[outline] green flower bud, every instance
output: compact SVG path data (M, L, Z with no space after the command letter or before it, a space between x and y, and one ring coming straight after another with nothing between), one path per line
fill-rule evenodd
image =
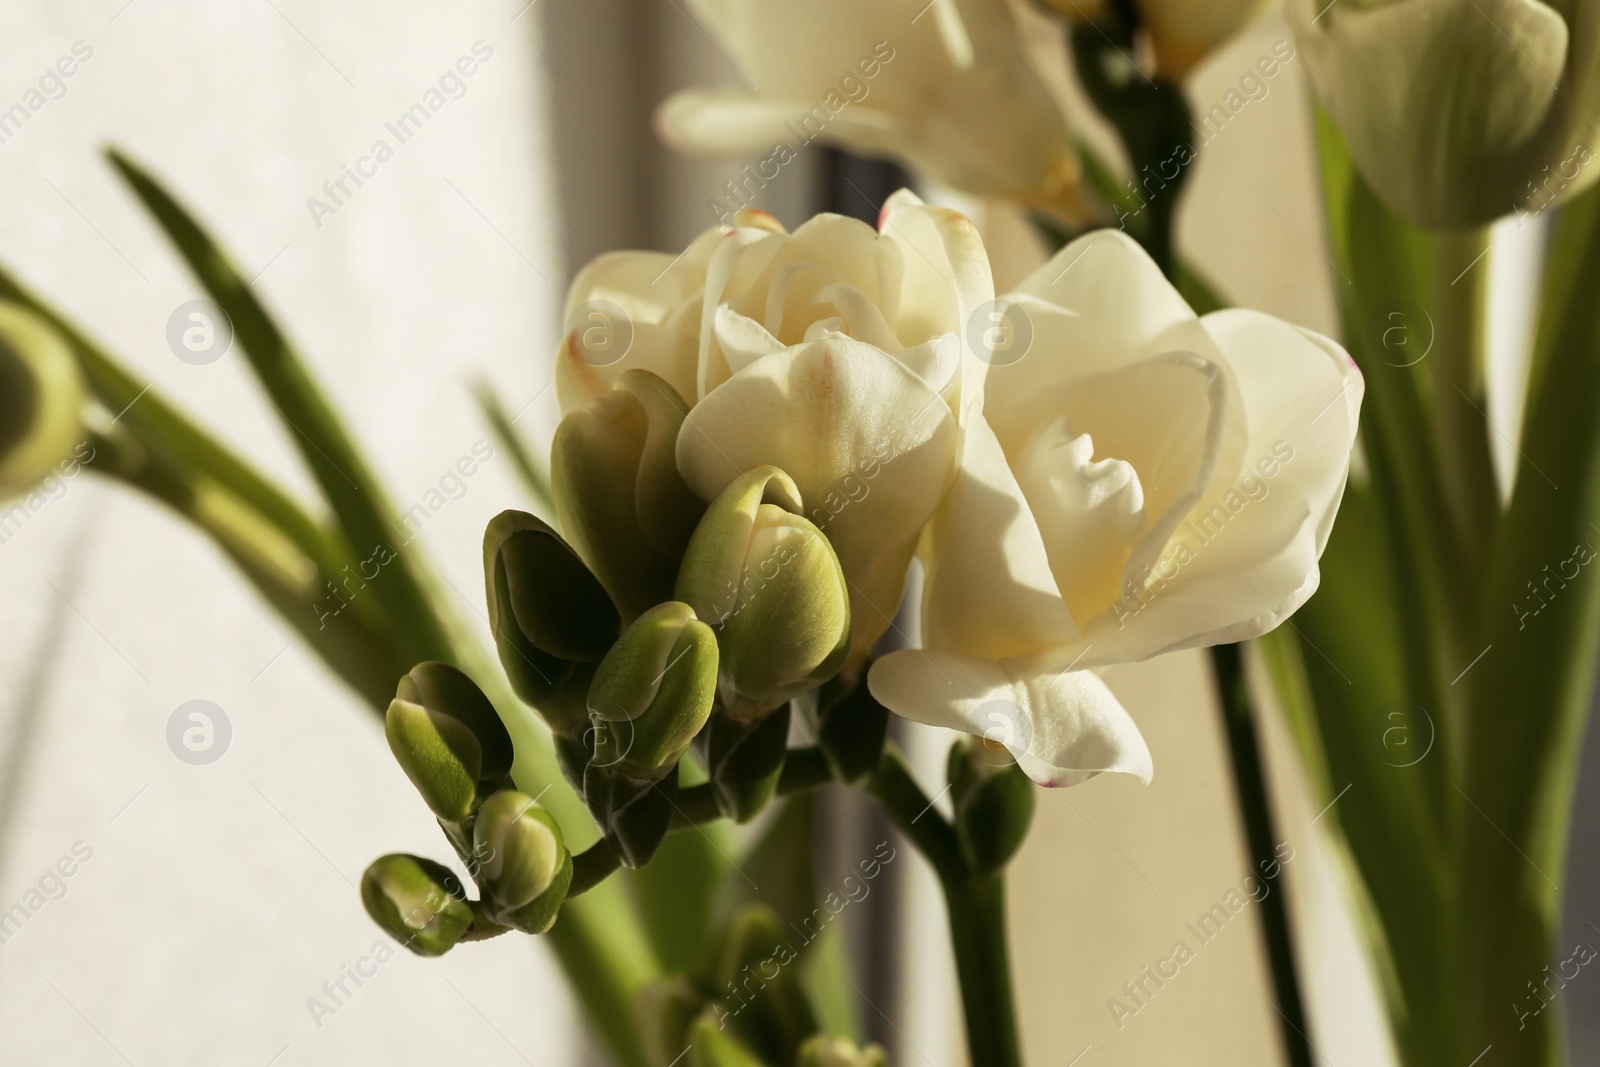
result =
M0 498L31 488L66 460L82 437L81 411L84 401L84 387L74 356L61 336L42 319L17 305L0 301Z
M821 1034L816 1034L804 1041L798 1050L795 1067L887 1067L887 1052L878 1044L869 1044L863 1049L847 1038Z
M589 688L588 705L595 732L593 762L637 780L655 780L670 774L709 716L715 695L717 675L717 641L711 629L696 618L692 608L674 600L650 609L632 624L598 667Z
M758 1058L732 1035L720 1027L713 1012L709 1010L697 1020L691 1029L687 1063L688 1067L767 1067L766 1062Z
M676 802L678 777L671 773L658 781L635 779L592 761L585 769L582 790L592 816L601 828L606 840L619 855L624 865L633 868L643 867L654 856L669 829Z
M491 703L466 674L445 663L432 661L420 664L402 679L386 714L385 731L393 755L430 808L442 820L453 822L466 818L481 799L505 782L515 756L511 738Z
M552 488L560 526L622 610L627 620L670 598L678 562L705 506L684 482L676 467L675 446L688 406L664 379L636 368L619 375L611 392L600 397L587 408L569 413L557 429L552 448Z
M646 1055L653 1067L671 1067L682 1055L689 1042L690 1029L706 1005L708 997L688 976L679 975L651 983L640 990L636 1000L636 1011Z
M474 827L475 855L479 858L479 879L492 898L491 917L501 924L537 935L552 927L572 879L573 865L556 820L529 796L514 790L504 790L491 796L480 809Z
M737 822L747 822L762 811L774 794L786 759L791 712L788 705L754 723L741 721L719 712L711 718L707 742L710 777L719 807L723 814Z
M518 696L536 708L557 735L579 736L588 726L585 698L592 670L589 665L600 660L616 639L621 624L611 599L579 557L549 526L530 514L505 510L488 524L483 542L489 618L502 664Z
M440 956L455 945L473 924L473 914L460 881L448 868L427 859L403 854L389 854L373 862L363 875L359 892L369 916L405 947L421 956Z
M691 539L678 575L676 595L717 630L720 653L719 691L724 708L733 716L750 721L834 676L843 664L850 645L849 590L828 538L801 515L801 498L795 483L777 467L765 466L750 470L730 484L710 506Z
M1034 785L1004 747L980 737L966 737L953 744L947 762L958 842L970 867L981 874L1000 870L1010 861L1026 836L1034 808Z
M753 1052L772 1062L787 1062L793 1050L804 1038L817 1030L816 1021L794 965L799 955L789 941L793 936L773 909L763 904L750 904L736 912L725 930L718 959L715 991L719 1002L713 1005L719 1027L735 1029Z

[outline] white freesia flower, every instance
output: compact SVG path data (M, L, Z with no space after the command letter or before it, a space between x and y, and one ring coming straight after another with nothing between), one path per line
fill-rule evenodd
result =
M891 710L918 721L984 735L1008 746L1031 778L1064 786L1108 770L1150 777L1151 758L1140 734L1093 669L1190 647L1242 640L1273 629L1316 590L1320 557L1345 485L1363 383L1351 360L1335 342L1264 315L1239 309L1197 317L1138 246L1118 231L1101 231L1071 244L1010 296L1014 346L966 396L960 476L927 529L922 649L891 652L871 668L870 689Z
M690 6L751 84L748 89L682 92L667 100L657 117L667 141L684 150L761 157L747 172L746 183L768 180L814 137L868 155L894 157L921 175L969 193L1022 200L1076 219L1083 216L1072 134L1038 64L1043 43L1017 0L691 0Z
M679 258L644 251L604 255L581 272L567 298L571 332L558 359L557 384L563 415L602 392L627 368L648 369L673 387L690 409L677 441L677 467L692 490L708 501L747 470L769 463L785 471L799 487L806 516L829 536L850 586L853 646L857 663L893 620L919 536L954 477L958 448L957 411L975 364L962 358L962 326L994 290L977 228L958 212L929 206L902 192L885 207L879 229L839 216L821 214L788 235L768 215L740 213L733 228L708 230ZM603 366L582 340L586 310L603 302L623 310L619 331L633 336L624 356Z
M1600 107L1600 4L1592 0L1473 0L1349 0L1330 6L1323 0L1289 0L1290 15L1316 93L1343 134L1358 168L1385 205L1415 224L1441 228L1477 225L1520 210L1536 211L1576 194L1600 176L1594 150Z

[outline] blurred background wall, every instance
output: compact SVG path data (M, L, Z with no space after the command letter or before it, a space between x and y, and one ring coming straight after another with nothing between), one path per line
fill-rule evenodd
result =
M595 253L626 246L676 250L711 220L703 205L742 162L681 160L653 139L649 113L671 88L739 78L676 0L309 4L306 0L68 0L0 12L0 105L9 104L79 41L93 53L53 99L0 147L0 256L152 382L302 494L312 489L272 411L234 355L198 368L176 359L165 342L168 317L197 291L98 155L112 141L149 163L211 224L300 343L404 508L487 437L465 389L471 377L490 377L529 436L546 442L556 422L548 375L565 281ZM0 948L0 1021L9 1061L108 1064L580 1063L591 1059L553 966L526 940L501 939L431 962L396 955L329 1015L307 1007L380 941L352 886L380 851L441 852L424 810L388 755L375 720L304 652L204 540L152 505L83 475L0 547L6 626L0 668L0 911L25 895L63 855L90 854L47 906ZM1158 767L1152 786L1108 778L1040 796L1035 831L1012 876L1013 942L1028 1060L1043 1065L1277 1063L1276 1022L1253 916L1246 910L1137 1016L1115 1021L1106 1004L1247 873L1205 661L1190 653L1113 672L1109 680L1147 733ZM1331 332L1334 319L1299 71L1293 62L1204 152L1182 215L1181 239L1232 299ZM1340 863L1322 839L1285 733L1270 719L1267 734L1291 894L1319 1056L1340 1067L1389 1062L1375 997L1340 890ZM960 1033L937 893L914 861L897 870L894 893L846 920L869 1029L904 1065L960 1063ZM477 545L487 518L524 498L498 455L432 516L418 538L462 596L462 614L481 623ZM329 214L308 207L464 54L478 68L428 124ZM841 159L814 150L763 192L762 205L792 227L823 206L852 210L835 195ZM221 709L231 735L216 762L195 766L174 756L165 731L178 705L199 698ZM1275 16L1210 59L1191 87L1198 103L1217 99L1287 31ZM1574 848L1571 937L1584 939L1600 890L1592 846ZM824 838L867 840L871 812L841 795L824 800ZM1578 1064L1594 1053L1600 989L1569 990ZM1033 256L1013 219L982 215L1007 270ZM1590 752L1574 840L1594 842L1600 753ZM914 729L903 736L933 782L949 737ZM1536 245L1512 236L1495 258L1513 277ZM1518 350L1517 307L1499 309L1498 345Z

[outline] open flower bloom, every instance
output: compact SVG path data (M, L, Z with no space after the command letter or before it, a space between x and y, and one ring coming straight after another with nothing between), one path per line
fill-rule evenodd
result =
M768 463L785 471L799 489L803 514L829 537L850 589L853 661L858 663L896 614L919 535L955 477L961 396L976 385L975 361L963 358L963 325L994 292L978 231L965 216L900 193L885 206L879 229L839 216L821 214L789 234L767 215L740 212L732 229L707 231L678 259L657 253L625 252L602 256L579 274L568 297L569 322L576 322L558 358L557 383L563 415L604 392L625 369L640 368L660 377L689 409L675 446L678 469L691 489L708 502L745 472ZM624 352L609 348L604 360L582 340L584 309L605 305L627 320L613 325L632 339Z
M1007 313L1020 342L990 366L981 388L967 391L959 477L928 528L924 544L923 648L892 652L873 665L869 680L874 697L906 718L986 736L1007 746L1030 777L1046 785L1069 785L1106 770L1150 777L1151 757L1137 729L1093 669L1180 649L1246 639L1273 629L1316 590L1318 565L1346 480L1363 385L1352 361L1335 342L1265 315L1239 309L1197 317L1138 246L1119 231L1099 231L1074 242L1020 286Z
M691 0L690 6L750 84L748 89L682 92L667 100L657 115L664 138L681 150L761 157L747 169L741 196L749 196L816 137L865 155L893 157L921 175L969 193L1024 201L1079 219L1077 159L1071 132L1038 64L1042 46L1015 0Z
M1169 78L1179 79L1205 55L1272 6L1273 0L1134 0L1139 17L1150 37L1159 70ZM1109 0L1045 0L1048 4L1075 21L1094 21L1110 8Z
M1415 224L1438 228L1478 225L1519 210L1537 211L1585 189L1600 173L1594 162L1595 120L1600 117L1600 4L1592 0L1473 0L1350 0L1331 6L1324 0L1289 0L1290 16L1317 95L1344 136L1358 169L1386 206Z

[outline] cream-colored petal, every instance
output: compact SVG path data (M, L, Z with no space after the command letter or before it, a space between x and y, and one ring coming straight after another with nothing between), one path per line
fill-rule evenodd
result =
M731 372L736 373L761 357L781 351L786 347L760 324L736 312L730 306L724 305L716 309L714 335Z
M1033 780L1044 786L1070 786L1106 772L1128 773L1147 783L1154 773L1149 749L1132 720L1100 678L1088 671L1069 671L1054 660L994 663L945 653L904 650L891 653L873 664L867 681L874 697L892 711L915 721L968 733L1004 745Z
M594 400L608 393L619 376L629 369L643 369L659 376L685 398L695 396L697 345L693 333L679 327L636 321L629 326L631 337L625 355L614 361L607 361L582 344L576 331L565 338L555 358L555 382L559 408L563 414L582 409Z
M708 500L746 469L769 463L787 472L801 489L807 516L829 536L851 587L854 645L863 652L888 626L898 608L908 564L921 531L953 477L956 428L945 402L896 358L851 338L832 336L761 358L710 393L691 411L678 439L678 467L693 490Z
M1219 473L1207 493L1179 527L1153 567L1149 588L1085 630L1085 639L1092 644L1083 665L1140 659L1175 649L1244 639L1269 631L1300 606L1317 587L1317 564L1343 492L1364 383L1349 356L1331 340L1255 312L1235 310L1208 315L1203 323L1219 344L1238 382L1248 440L1243 461Z
M923 560L926 571L923 594L923 642L926 648L989 660L1023 656L1075 640L1078 631L1060 593L1037 522L991 429L980 417L966 427L961 469L929 528Z

